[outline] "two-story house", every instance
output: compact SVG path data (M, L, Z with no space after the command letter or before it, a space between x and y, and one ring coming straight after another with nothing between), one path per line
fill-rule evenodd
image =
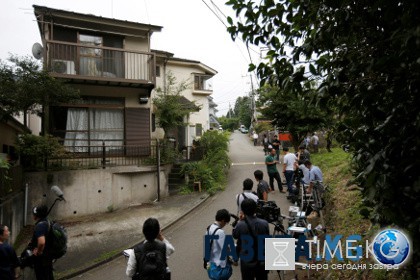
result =
M186 90L182 92L182 96L188 101L192 102L201 109L191 113L185 121L187 126L179 128L175 136L173 135L177 140L179 147L184 147L191 146L193 140L199 138L205 130L210 129L209 96L213 93L211 81L212 77L217 74L217 71L199 61L174 57L174 54L168 52L153 50L156 54L156 88L164 88L167 81L167 75L173 75L177 83L187 82L188 86Z
M34 10L42 40L44 68L54 77L79 90L82 99L75 104L61 104L45 108L43 131L60 138L67 151L73 153L72 163L85 166L106 148L107 155L124 156L131 166L123 167L118 160L101 161L110 168L98 169L61 170L51 174L27 174L30 201L28 207L42 200L52 200L48 196L50 184L58 184L63 190L66 196L67 203L58 205L53 214L58 218L102 212L117 208L153 201L158 195L168 195L167 171L164 167L157 175L155 166L143 166L136 161L141 156L148 156L152 154L152 144L154 136L152 104L153 90L158 86L163 87L166 73L170 70L179 81L190 80L192 85L183 93L186 102L194 101L201 107L200 111L192 113L186 121L189 125L179 129L176 137L181 145L190 146L193 139L209 128L208 96L213 92L207 83L217 72L211 68L197 61L175 58L172 54L151 50L150 44L152 33L161 31L163 27L72 12L34 5Z
M64 104L49 108L49 119L44 129L51 134L61 138L68 150L79 152L89 152L89 147L101 145L103 139L106 146L120 147L126 145L137 145L142 146L141 153L146 155L150 153L150 94L156 83L156 65L155 54L150 51L150 40L153 32L159 32L162 27L65 11L34 5L34 10L37 20L42 40L44 65L52 76L64 80L79 90L83 100L77 104Z

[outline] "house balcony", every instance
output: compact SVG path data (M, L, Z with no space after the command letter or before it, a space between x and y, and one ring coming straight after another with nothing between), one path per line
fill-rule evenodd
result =
M211 80L213 76L212 75L194 74L194 83L193 94L196 95L210 96L213 92L212 87L212 82Z
M99 46L91 46L67 42L55 41L47 41L46 59L45 61L47 69L53 77L65 79L72 83L117 86L140 88L144 88L151 91L155 86L156 81L155 66L155 57L154 53Z

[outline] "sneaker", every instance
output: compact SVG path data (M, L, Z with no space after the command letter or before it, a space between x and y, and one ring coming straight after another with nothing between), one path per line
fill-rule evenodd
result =
M286 191L284 190L280 190L281 193L286 193Z

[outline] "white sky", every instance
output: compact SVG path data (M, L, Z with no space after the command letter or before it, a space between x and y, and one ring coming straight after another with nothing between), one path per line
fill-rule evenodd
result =
M0 25L1 42L0 47L0 59L5 60L10 53L22 56L32 56L31 49L34 42L41 42L38 29L33 12L32 4L70 11L155 25L163 27L162 31L153 34L151 40L151 48L166 51L174 53L175 57L198 60L219 72L213 79L213 97L218 106L218 116L225 115L229 107L229 102L233 108L237 97L247 95L251 88L250 77L247 71L250 60L244 44L239 40L233 42L225 27L201 0L30 0L1 0L0 5L1 10ZM214 10L218 10L213 6L212 1L226 15L233 15L231 8L225 5L226 0L203 0ZM253 46L250 52L254 63L258 63L259 57L259 49ZM254 88L257 83L254 78Z

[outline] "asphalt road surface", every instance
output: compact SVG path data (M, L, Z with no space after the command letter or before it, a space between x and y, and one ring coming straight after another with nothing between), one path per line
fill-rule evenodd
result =
M254 170L261 169L264 173L264 177L268 182L268 177L264 163L264 154L262 146L254 147L251 139L247 135L236 132L231 135L229 156L232 162L228 177L228 183L226 189L209 198L208 200L182 219L164 231L164 236L175 246L175 252L170 258L168 263L172 273L172 280L191 280L208 279L206 270L202 268L203 260L203 236L208 225L214 222L217 210L225 208L233 213L237 213L235 195L242 192L242 183L244 179L251 178L254 182L254 190L257 188L253 174ZM107 279L130 279L124 275L127 261L124 257L120 257L110 262L72 279L100 280ZM281 209L282 213L287 213L290 205L286 198L286 194L278 192L277 184L275 192L269 194L269 200L274 200ZM240 271L239 267L234 267L232 280L237 280L241 279ZM276 272L270 272L269 279L279 279ZM224 228L226 234L231 234L233 228L229 225ZM286 279L292 279L294 273L290 272L286 275ZM277 167L281 170L280 166Z

